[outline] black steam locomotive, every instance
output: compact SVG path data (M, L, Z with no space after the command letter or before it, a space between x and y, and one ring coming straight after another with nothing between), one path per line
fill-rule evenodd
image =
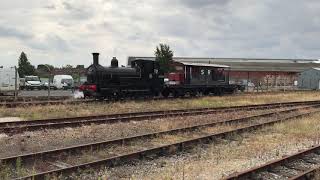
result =
M118 60L114 57L111 61L111 67L104 67L99 64L99 53L93 53L93 64L87 68L87 82L83 84L80 88L83 92L85 97L93 97L101 99L110 98L134 97L147 96L157 96L161 93L163 86L164 81L159 72L159 66L158 62L139 59L131 62L131 67L119 67Z
M131 66L129 67L119 67L117 58L112 58L110 67L104 67L99 64L99 53L93 53L93 64L87 68L87 82L80 86L80 90L83 91L85 97L93 97L99 99L119 99L129 97L138 98L136 97L156 96L161 95L165 97L172 95L175 97L185 96L186 94L193 96L200 94L208 95L209 94L221 95L225 93L233 93L239 90L243 90L244 86L229 84L229 67L224 65L210 64L187 63L179 62L172 62L170 65L175 71L164 75L160 70L159 62L152 60L138 59L134 59L129 62Z

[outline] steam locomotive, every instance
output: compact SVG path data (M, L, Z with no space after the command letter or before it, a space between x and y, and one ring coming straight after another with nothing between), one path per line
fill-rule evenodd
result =
M117 99L129 97L139 98L140 97L152 96L152 97L161 95L167 97L171 95L175 97L185 96L187 94L191 96L202 94L206 95L212 93L217 95L221 95L225 93L233 93L239 90L244 90L243 86L233 84L229 84L229 75L228 66L211 64L186 63L178 62L171 63L171 65L175 71L168 74L161 73L159 62L153 60L135 59L130 61L130 67L119 67L118 60L114 57L111 61L111 67L104 67L99 64L99 53L93 53L93 64L87 68L87 82L80 86L79 89L84 92L84 97L93 97L99 99Z
M159 65L157 62L140 59L131 62L131 67L119 67L118 60L114 57L111 61L111 67L104 67L99 64L99 53L93 53L93 64L87 68L87 82L80 86L80 90L82 90L84 94L84 97L93 97L101 99L108 98L136 97L143 96L158 96L161 92L163 87L164 81L162 76L159 71Z

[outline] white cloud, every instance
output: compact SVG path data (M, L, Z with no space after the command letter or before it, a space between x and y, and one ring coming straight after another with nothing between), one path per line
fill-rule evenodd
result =
M0 2L0 65L10 66L15 65L21 51L25 51L33 64L48 63L60 66L66 64L82 64L89 65L91 61L91 52L96 51L101 52L101 63L105 65L109 64L112 57L116 55L122 64L126 64L126 56L151 56L158 43L168 43L173 49L176 56L227 57L292 58L319 58L320 24L320 2L315 0L302 1L294 0L273 1L267 0L245 0L241 1L233 0L200 0L196 1L190 0L151 0L147 1L137 0L85 0L81 1L71 0L31 0L27 1L11 0Z

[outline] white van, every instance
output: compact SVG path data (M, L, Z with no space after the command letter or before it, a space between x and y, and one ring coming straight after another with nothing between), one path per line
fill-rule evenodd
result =
M72 77L73 76L67 75L55 75L53 79L53 84L56 89L73 89L74 85L74 81Z
M15 77L15 69L14 67L12 68L0 68L0 95L9 94L14 94L15 90L15 82L16 84ZM17 90L19 90L19 75L17 74L18 75L17 78L18 79L17 84Z

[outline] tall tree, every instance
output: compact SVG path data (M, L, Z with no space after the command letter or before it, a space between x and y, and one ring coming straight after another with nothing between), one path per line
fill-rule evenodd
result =
M160 71L164 73L168 73L168 72L172 71L172 67L171 69L170 64L173 60L173 51L171 50L170 49L169 45L163 44L160 43L159 46L156 47L155 55L156 57L156 61L158 61L160 66Z
M26 54L23 52L22 52L19 58L18 67L19 65L18 70L20 78L21 77L25 77L27 75L34 75L35 73L35 67L32 65L31 64L28 59Z

